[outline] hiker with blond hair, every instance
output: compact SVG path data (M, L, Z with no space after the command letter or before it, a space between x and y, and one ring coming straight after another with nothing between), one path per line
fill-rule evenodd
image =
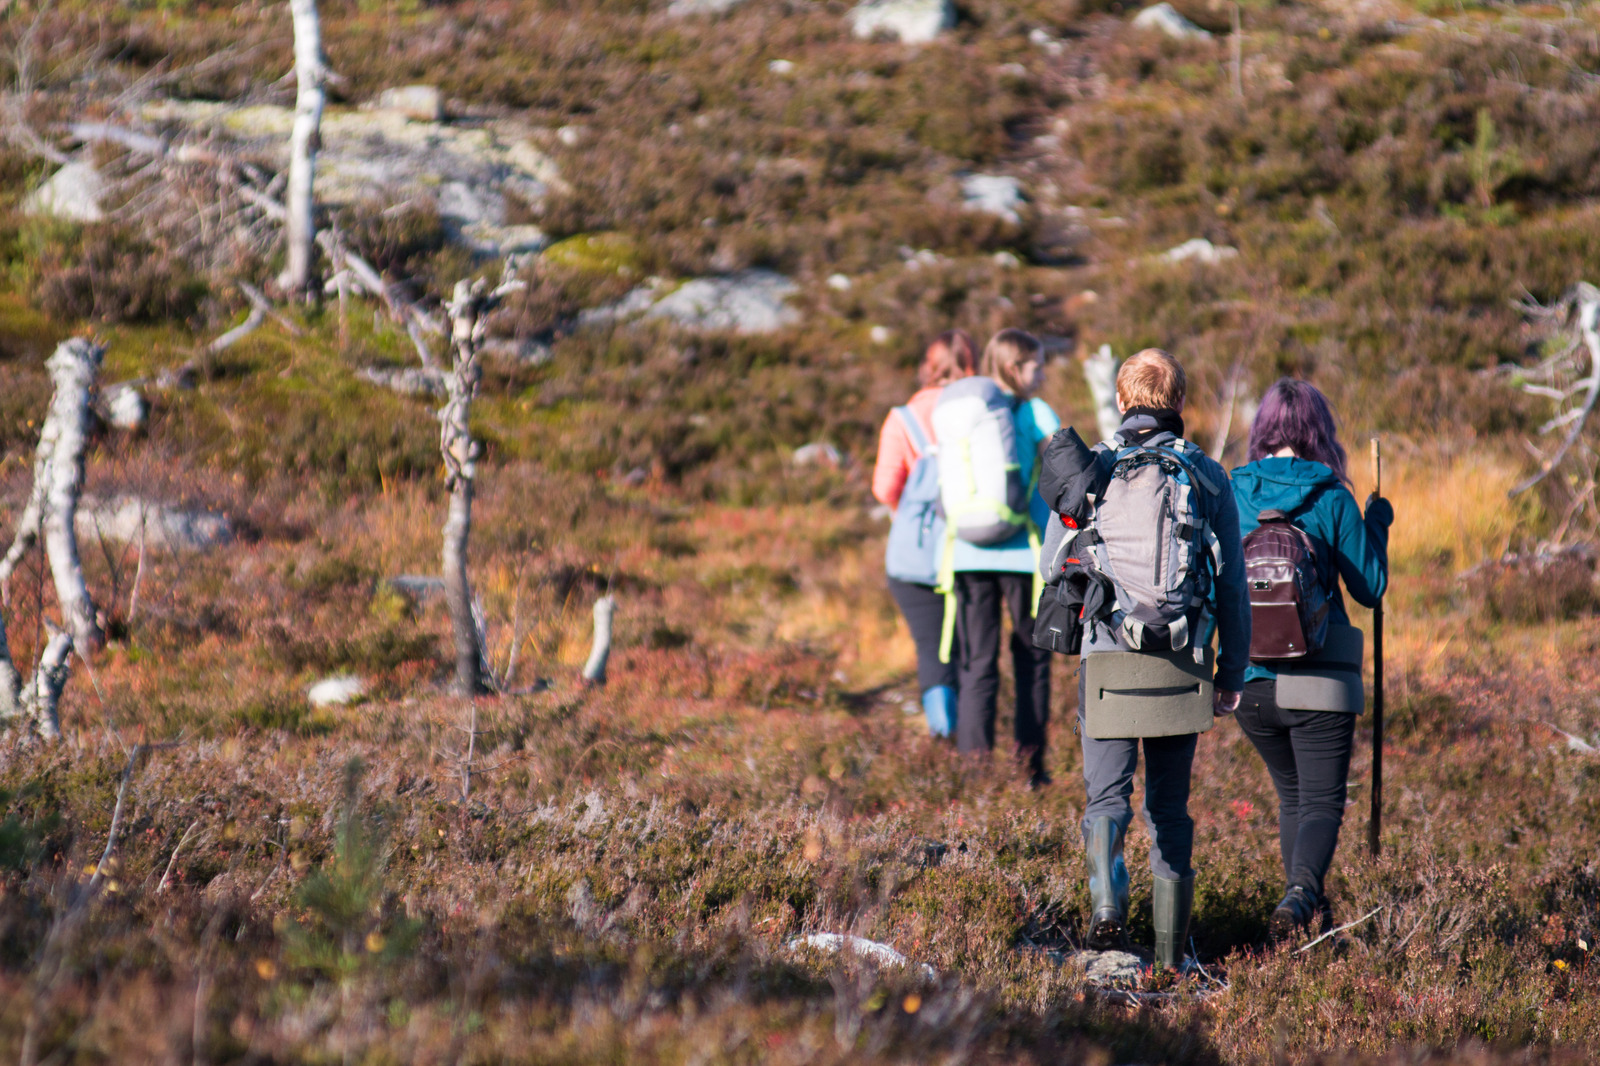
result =
M948 549L941 586L949 594L943 650L956 658L958 674L957 747L965 755L983 755L993 751L999 690L1002 613L1011 618L1010 649L1015 681L1014 754L1032 789L1050 783L1045 759L1050 687L1050 652L1035 647L1033 631L1040 531L1050 512L1036 491L1039 449L1061 425L1053 409L1035 395L1044 384L1043 346L1035 336L1020 329L1003 329L985 345L979 376L949 385L934 412L934 422L939 431L941 499L948 522Z
M1351 624L1339 588L1341 580L1353 599L1367 608L1378 605L1387 587L1387 533L1395 515L1390 502L1373 494L1361 509L1350 489L1346 455L1329 400L1311 383L1284 378L1268 389L1251 427L1247 463L1232 472L1253 602L1251 658L1236 719L1268 767L1279 801L1279 839L1287 890L1268 918L1270 933L1280 941L1318 922L1331 928L1331 910L1323 887L1342 825L1356 719L1366 708L1361 675L1363 637Z
M932 412L945 386L975 373L977 358L975 342L964 330L942 332L927 348L918 370L919 390L902 406L892 409L882 427L872 482L873 495L894 514L885 560L890 591L907 623L915 646L921 705L931 735L949 737L955 724L957 672L954 663L941 661L939 652L946 598L935 589L944 539L943 521L938 510L937 441L932 429Z
M1057 509L1048 526L1041 562L1047 597L1060 597L1065 610L1041 598L1041 643L1062 653L1080 652L1078 718L1087 800L1081 823L1088 861L1091 914L1086 941L1097 950L1125 945L1130 881L1123 855L1140 748L1145 756L1144 818L1151 836L1156 966L1178 968L1183 962L1194 892L1193 821L1188 812L1191 769L1199 734L1237 706L1248 660L1250 621L1237 514L1225 471L1184 436L1186 378L1182 366L1164 350L1146 348L1124 363L1115 382L1122 423L1114 438L1090 450L1071 429L1056 434L1044 456L1046 497ZM1218 643L1214 656L1209 644L1213 624Z

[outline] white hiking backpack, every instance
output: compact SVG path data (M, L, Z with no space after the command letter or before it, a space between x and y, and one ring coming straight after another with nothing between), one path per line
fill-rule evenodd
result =
M1074 546L1084 565L1100 572L1112 583L1116 605L1104 621L1130 650L1177 651L1189 646L1201 626L1211 579L1204 560L1209 553L1214 567L1221 567L1220 543L1204 516L1200 494L1218 495L1223 490L1199 468L1200 448L1169 433L1160 433L1139 444L1128 444L1119 434L1107 488L1093 504L1088 524L1075 535Z
M940 442L939 474L940 496L945 518L953 535L977 546L992 546L1006 542L1028 524L1029 486L1022 481L1017 456L1014 398L989 377L977 376L960 379L944 388L932 415L934 437Z

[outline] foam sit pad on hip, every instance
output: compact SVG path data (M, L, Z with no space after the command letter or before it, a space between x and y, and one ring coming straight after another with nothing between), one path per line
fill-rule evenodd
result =
M1213 726L1213 651L1205 647L1203 663L1196 663L1191 649L1175 652L1100 652L1084 656L1084 722L1088 737L1098 739L1174 736L1208 731Z

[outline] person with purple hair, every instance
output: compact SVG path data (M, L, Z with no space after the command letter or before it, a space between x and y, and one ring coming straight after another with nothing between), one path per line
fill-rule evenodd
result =
M1395 514L1388 500L1370 495L1363 513L1351 492L1346 453L1338 439L1336 422L1328 399L1310 383L1284 378L1269 388L1251 428L1247 463L1231 474L1243 536L1258 527L1261 512L1277 509L1310 536L1316 551L1318 573L1330 598L1330 624L1350 624L1339 588L1340 580L1359 605L1376 606L1387 587L1387 538ZM1331 909L1324 894L1324 881L1334 855L1345 808L1356 713L1283 708L1278 703L1278 674L1272 664L1253 661L1246 672L1244 691L1235 717L1267 765L1279 799L1279 838L1288 889L1268 919L1274 939L1288 938L1320 918L1325 928L1331 926Z

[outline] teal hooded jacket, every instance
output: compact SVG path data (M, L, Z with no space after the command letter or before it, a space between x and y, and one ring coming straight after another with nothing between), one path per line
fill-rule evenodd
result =
M1309 460L1291 457L1268 457L1234 469L1232 477L1242 537L1258 528L1260 511L1276 509L1287 513L1295 523L1330 549L1331 558L1319 560L1325 585L1332 594L1330 622L1348 625L1348 614L1338 590L1339 578L1356 602L1367 607L1376 606L1387 587L1387 524L1367 521L1353 495L1328 466ZM1252 662L1246 673L1246 681L1275 679L1276 673L1270 667Z

